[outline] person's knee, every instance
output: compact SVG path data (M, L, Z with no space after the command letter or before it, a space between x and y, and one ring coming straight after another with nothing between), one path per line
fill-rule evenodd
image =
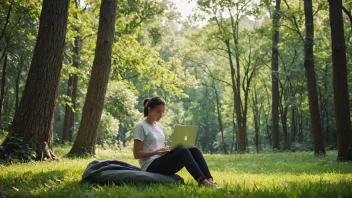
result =
M192 154L190 150L186 148L178 148L177 151L179 154L180 155L184 157L188 158L188 156L192 156Z
M191 152L201 152L198 147L194 146L194 147L187 149Z

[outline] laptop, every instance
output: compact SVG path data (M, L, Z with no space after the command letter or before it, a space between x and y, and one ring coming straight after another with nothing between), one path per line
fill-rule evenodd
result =
M179 147L186 148L190 148L195 146L196 142L197 135L198 131L198 127L197 126L183 125L176 125L172 137L171 146L170 150L172 150Z

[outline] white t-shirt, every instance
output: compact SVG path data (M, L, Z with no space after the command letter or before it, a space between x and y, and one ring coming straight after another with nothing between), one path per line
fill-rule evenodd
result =
M162 131L162 125L158 122L155 127L154 127L144 120L141 120L136 126L134 132L134 139L139 140L143 142L142 146L142 150L145 151L154 151L159 149L163 147L165 147L165 137ZM152 162L152 161L161 156L163 155L161 154L159 155L155 155L148 158L139 159L139 163L141 167L141 169L145 171Z

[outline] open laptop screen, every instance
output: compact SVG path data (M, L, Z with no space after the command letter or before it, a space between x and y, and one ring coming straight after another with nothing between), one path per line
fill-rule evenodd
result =
M197 126L181 125L176 125L172 137L171 146L171 150L177 148L177 147L190 148L195 146L198 131L198 127Z

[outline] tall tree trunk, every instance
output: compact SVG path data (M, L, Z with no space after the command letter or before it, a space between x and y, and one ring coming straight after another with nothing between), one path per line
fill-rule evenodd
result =
M119 129L120 140L122 141L122 146L125 147L126 147L127 140L126 139L126 134L127 130L126 127L120 124Z
M266 133L268 138L268 141L270 142L270 146L272 144L272 140L270 131L269 130L268 116L269 115L265 114L266 129Z
M302 110L298 112L297 113L298 129L298 142L301 143L303 142L303 127L305 118L304 117L304 112L303 114Z
M291 138L289 144L289 148L287 149L291 149L291 146L294 141L295 141L297 132L297 122L295 110L295 107L291 108Z
M232 59L233 54L231 49L229 40L227 39L224 40L227 47L227 51L230 64L231 76L233 92L234 108L236 114L237 130L237 150L240 154L246 152L246 105L243 110L241 95L241 77L240 64L239 41L239 14L234 17L228 7L230 16L233 41L235 46L234 53L235 61L235 65L233 64ZM231 6L235 6L236 10L236 13L239 13L239 8L239 4L234 4ZM245 97L245 105L247 103L246 99L249 97ZM244 93L248 96L248 92L248 91Z
M72 139L74 127L75 114L76 106L76 99L78 87L78 77L76 73L69 75L68 83L67 92L66 94L71 101L70 100L71 105L66 105L64 123L63 133L63 137L62 142L72 142ZM80 45L81 41L80 30L80 25L76 26L74 26L74 28L77 33L78 34L74 37L73 52L73 56L72 61L75 68L79 68L80 56ZM75 3L77 10L80 6L80 4L79 0L76 0ZM77 12L75 16L78 21L78 16Z
M278 127L279 119L279 110L278 112L279 105L279 75L278 71L279 65L279 58L278 60L279 54L278 49L279 37L280 15L279 13L280 9L281 0L276 0L275 11L274 9L273 20L273 25L272 46L272 59L271 63L272 75L272 149L275 150L280 150L279 131L279 125Z
M12 6L12 2L9 6L6 18L5 23L0 35L0 40L4 37L7 27L9 23L10 16L13 4Z
M22 70L23 66L23 59L21 55L20 59L20 63L19 63L20 65L19 70L17 72L16 84L15 88L16 86L15 91L15 113L18 109L19 103L19 87L21 75Z
M67 142L71 142L72 140L72 133L70 133L71 130L69 125L71 120L71 117L73 113L72 106L71 106L72 104L71 102L71 105L67 104L66 103L65 110L64 123L63 130L63 134L62 143ZM66 95L71 101L72 102L72 89L73 75L70 74L68 81L67 91Z
M98 34L94 60L86 98L84 106L80 125L76 139L69 154L76 154L87 153L91 155L95 155L95 147L99 124L104 104L104 100L108 82L111 65L111 61L112 47L114 39L115 23L117 4L117 0L102 0L100 10Z
M338 155L337 160L352 160L352 133L351 128L349 98L347 79L347 71L346 50L344 32L344 27L342 13L342 0L329 0L330 10L329 8L330 24L331 28L332 50L333 76L334 99L335 109L336 129L337 137Z
M216 108L218 116L217 116L218 118L219 128L221 135L222 142L223 146L223 150L225 154L228 154L227 145L225 141L224 136L222 120L220 109L220 102L218 93L214 83L214 78L213 81L213 86L216 98Z
M255 144L256 152L259 153L261 149L260 140L260 126L261 122L260 122L262 107L263 109L263 104L262 102L259 104L257 94L256 86L254 84L254 89L252 93L252 106L254 123L255 133ZM259 109L258 106L258 104L259 105Z
M285 103L285 107L281 108L281 121L283 132L284 149L286 151L287 151L289 146L288 145L289 140L288 139L288 135L287 120L287 116L288 108L286 104Z
M52 159L56 158L52 151L52 124L58 89L61 67L62 69L62 58L64 47L68 14L68 10L69 0L64 0L60 1L54 0L44 0L41 13L39 29L36 43L30 68L20 104L18 109L15 113L11 129L9 134L3 143L4 148L6 148L8 152L12 152L14 148L10 148L10 142L21 139L20 144L28 145L35 150L37 159L43 159L47 158ZM21 152L27 152L22 150Z
M314 65L313 43L314 41L314 28L312 8L312 0L304 0L305 23L306 31L306 35L304 45L304 65L306 73L308 92L308 97L310 114L311 124L311 130L313 138L314 154L325 154L325 150L324 143L322 135L322 131L320 115L319 109L318 98Z
M328 79L328 75L327 71L328 67L327 65L324 70L324 74L321 79L325 79L323 83L323 88L318 90L320 102L319 107L320 105L321 123L322 130L324 141L325 141L324 145L329 146L329 130L328 132L329 126L328 128L329 122L328 116L329 110L328 106L329 102L329 98L330 98L328 94L328 82L327 84Z
M7 62L8 56L6 53L4 60L4 62L2 70L1 88L0 95L0 122L1 124L1 119L4 101L4 97L6 82L6 76Z
M72 96L71 100L72 102L72 108L71 110L76 110L77 108L77 101L78 83L78 75L76 74L73 75ZM71 113L69 127L69 137L72 138L68 141L72 142L73 134L75 127L74 129L75 117L75 112L73 111ZM78 64L77 67L78 69Z

